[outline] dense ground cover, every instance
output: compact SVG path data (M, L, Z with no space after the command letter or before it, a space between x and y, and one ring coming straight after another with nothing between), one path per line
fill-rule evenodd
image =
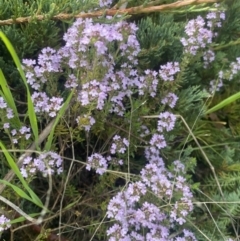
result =
M2 203L0 225L3 240L151 240L229 240L238 240L239 204L239 131L239 117L240 23L239 19L240 5L238 1L223 1L219 3L212 1L89 1L42 0L16 1L11 0L0 3L1 30L0 87L0 124L1 172L0 199Z

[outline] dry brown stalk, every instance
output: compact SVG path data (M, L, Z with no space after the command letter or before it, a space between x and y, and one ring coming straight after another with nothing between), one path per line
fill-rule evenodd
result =
M61 13L50 18L53 20L65 20L73 18L90 18L99 17L104 15L109 16L114 16L118 14L121 15L134 15L143 13L164 12L162 11L172 10L192 5L197 5L207 3L216 3L221 1L219 0L181 0L183 1L179 1L169 4L162 4L164 5L146 7L142 6L135 7L124 9L110 9L92 12L93 13L82 13L75 15L71 14L67 14ZM36 20L41 21L47 18L47 16L43 15L35 15L37 16L29 17L21 17L14 19L0 20L0 25L8 25L24 23L31 22L32 20Z

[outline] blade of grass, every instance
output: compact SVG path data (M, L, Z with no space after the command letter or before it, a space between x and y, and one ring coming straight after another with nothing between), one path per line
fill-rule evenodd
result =
M38 131L37 118L35 113L34 108L29 89L25 76L24 72L22 68L21 63L18 57L14 48L11 43L2 31L0 31L0 37L4 43L11 55L17 68L22 79L25 85L27 92L27 93L28 113L31 126L35 138L35 142L37 143L38 137Z
M19 217L15 219L10 221L10 224L14 224L28 220L26 218L22 216L23 217ZM29 214L29 216L34 218L35 217L39 215L41 213L32 213L34 214Z
M230 104L240 98L240 92L237 93L229 97L222 101L218 104L211 108L205 112L204 111L205 116L207 114L209 114L218 110Z
M0 70L0 86L2 90L0 93L1 95L5 100L8 106L9 107L13 110L15 119L16 119L17 123L18 127L19 126L20 128L21 124L18 113L13 96L12 95L10 90L9 89L7 82L3 73L1 69Z
M50 134L49 134L47 142L44 148L45 151L50 151L52 143L54 133L56 125L57 125L61 117L62 117L66 110L69 105L70 102L72 98L73 94L75 90L72 90L72 91L69 95L65 102L60 110L57 115L54 123L51 130Z
M44 206L42 202L39 198L32 190L27 183L23 177L17 165L10 154L7 150L2 142L0 140L0 146L3 152L10 167L16 175L21 182L25 189L27 190L31 197L33 202L37 205L42 208Z
M7 186L11 187L17 194L19 196L30 201L31 203L32 201L32 199L20 188L4 180L0 180L0 183L2 183Z

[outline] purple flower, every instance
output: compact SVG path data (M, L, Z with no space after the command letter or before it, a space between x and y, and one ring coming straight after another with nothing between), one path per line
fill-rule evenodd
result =
M17 134L17 130L15 129L14 128L11 132L12 136L15 136Z
M125 192L126 197L129 203L130 202L132 204L138 201L139 201L140 197L146 194L147 191L146 188L145 184L141 182L137 182L133 183L130 183Z
M7 117L8 119L12 119L14 117L13 112L13 110L9 108L7 108Z
M162 99L161 103L163 104L167 104L168 105L172 108L174 108L178 99L177 95L173 93L169 93Z
M150 232L146 234L146 241L163 241L168 240L169 232L169 228L166 227L161 225L157 225L151 229L150 228Z
M61 70L60 64L61 60L60 54L59 56L55 50L49 47L47 47L43 49L42 50L38 57L38 64L44 69L43 72L60 72Z
M107 236L110 236L108 240L109 241L131 241L130 237L129 236L128 234L127 236L127 232L128 230L126 228L121 226L117 224L115 224L107 230Z
M126 197L124 192L120 192L110 200L107 209L107 217L109 218L113 218L118 221L122 223L125 226L127 226L127 214L129 206L126 205L128 204L126 198Z
M61 109L63 100L63 98L59 97L53 97L50 99L49 100L48 106L49 116L54 117L56 116L57 112Z
M24 136L25 133L25 139L28 140L29 139L31 135L30 132L30 128L25 127L27 126L22 126L19 130L19 131L22 137L23 136Z
M82 86L82 92L81 90L78 97L78 101L84 106L86 106L90 104L96 104L96 108L100 110L102 110L103 109L109 88L106 86L95 80L93 80L88 83L87 83Z
M4 123L3 128L5 129L9 129L10 128L10 124L8 123Z
M160 150L158 148L154 147L148 147L146 148L145 149L145 156L147 160L148 160L150 164L154 164L158 166L160 168L164 168L165 165L164 164L163 160L160 156Z
M208 19L207 26L212 29L216 27L218 27L218 28L222 26L222 20L225 20L225 13L220 11L215 11L217 12L209 12L206 16L207 21ZM217 7L217 4L215 4L215 7ZM215 35L216 37L216 34Z
M65 84L65 87L70 89L75 88L78 86L77 79L75 75L71 74L68 76L68 78Z
M146 70L145 73L147 75L140 77L138 82L136 82L136 85L139 89L139 94L142 95L146 94L146 93L150 94L151 97L155 97L156 96L157 88L158 84L157 73L156 71Z
M183 163L182 163L178 160L177 160L173 162L174 167L174 171L176 172L180 172L185 173L185 167Z
M78 116L76 120L78 124L78 125L80 128L84 128L85 130L85 131L89 132L91 128L95 123L96 122L94 118L91 116L85 114L82 116Z
M7 105L4 99L2 98L4 97L0 97L0 109L4 109L7 108Z
M95 46L97 50L97 54L100 55L104 55L106 53L107 49L107 48L104 42L100 41L96 41L94 44L94 46Z
M32 66L36 65L36 60L28 59L24 59L23 58L22 63L28 67L34 67Z
M143 125L139 128L141 128L140 132L140 134L141 132L140 137L142 137L142 138L150 134L150 132L148 128L146 127L148 126Z
M131 241L145 241L145 240L144 236L141 235L134 231L133 231L130 233Z
M197 241L197 240L194 234L188 230L184 229L183 228L184 237L188 239L189 239L190 237L191 241Z
M59 175L62 171L62 159L57 153L53 152L49 152L43 153L38 156L39 157L34 158L30 157L26 157L23 162L23 166L21 168L21 172L23 176L23 177L27 178L29 175L32 176L38 171L42 173L45 178L48 174L52 174L51 175L55 173L55 170Z
M204 64L204 68L207 68L211 62L213 62L215 58L215 54L212 50L208 50L204 52L203 55Z
M144 202L141 208L137 210L136 214L136 218L140 217L140 219L139 221L143 227L147 227L151 229L151 228L155 226L153 225L162 221L166 218L165 214L161 213L159 208L153 204L152 203Z
M60 110L62 106L63 98L59 97L54 97L50 98L43 92L34 92L31 97L34 104L35 111L38 113L47 113L50 117L54 117L56 116L58 111Z
M223 87L223 83L222 79L218 79L218 81L214 80L211 80L210 82L210 86L209 90L212 94L213 93L217 91L220 91L221 87Z
M186 53L188 53L192 55L196 55L198 50L201 49L205 48L208 44L212 43L212 38L213 40L214 35L212 31L204 27L205 23L204 19L200 16L199 15L196 19L190 20L186 26L185 27L185 31L188 36L188 38L182 38L181 41L184 47L185 54Z
M105 158L100 154L96 153L94 154L89 157L88 156L87 162L86 169L90 171L91 169L95 169L96 171L97 174L98 172L101 176L105 171L106 173L107 167L108 167L106 158Z
M127 139L125 138L121 138L120 136L116 135L113 138L113 143L112 143L110 151L112 155L113 154L119 153L124 154L126 152L127 148L129 145L129 143Z
M6 230L11 227L10 221L11 220L7 218L3 215L1 215L0 218L0 232L4 232L2 231Z
M164 113L160 113L159 118L157 130L161 132L165 130L168 131L174 130L173 129L175 125L176 117L174 114L173 114L169 112L162 112Z
M174 75L179 72L180 72L179 63L177 62L169 62L165 65L160 66L159 74L161 78L165 81L174 81Z
M150 142L149 142L152 147L158 147L156 148L161 149L167 146L164 136L159 134L153 134L152 138L151 138Z

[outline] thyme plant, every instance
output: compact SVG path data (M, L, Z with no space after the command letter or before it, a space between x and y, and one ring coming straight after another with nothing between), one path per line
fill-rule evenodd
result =
M103 240L118 241L137 240L167 240L171 241L196 240L238 240L238 229L239 191L236 185L239 180L235 172L240 170L236 160L239 156L238 131L232 133L237 124L225 123L224 108L235 106L237 110L239 96L237 84L240 67L238 50L231 56L225 49L232 45L238 49L238 40L229 39L224 29L232 11L237 11L237 3L230 9L225 5L213 4L204 13L205 8L191 9L187 22L183 19L181 10L171 13L154 14L141 19L125 19L121 15L92 18L77 18L63 34L63 43L55 46L46 46L31 58L23 58L20 65L16 53L8 41L1 35L14 60L25 86L28 107L23 110L21 102L17 103L3 81L0 92L1 156L5 167L10 166L13 170L12 178L2 178L2 196L8 211L10 206L25 219L17 218L5 211L0 217L0 232L11 228L12 237L21 221L28 220L30 226L44 224L35 240L50 240L56 236L64 240ZM88 10L120 7L123 2L115 3L103 0L88 6ZM141 1L140 9L157 5L158 1ZM54 5L50 18L54 16L57 6ZM130 1L128 6L135 7L134 2ZM235 30L240 27L236 22ZM21 156L20 151L27 152Z

